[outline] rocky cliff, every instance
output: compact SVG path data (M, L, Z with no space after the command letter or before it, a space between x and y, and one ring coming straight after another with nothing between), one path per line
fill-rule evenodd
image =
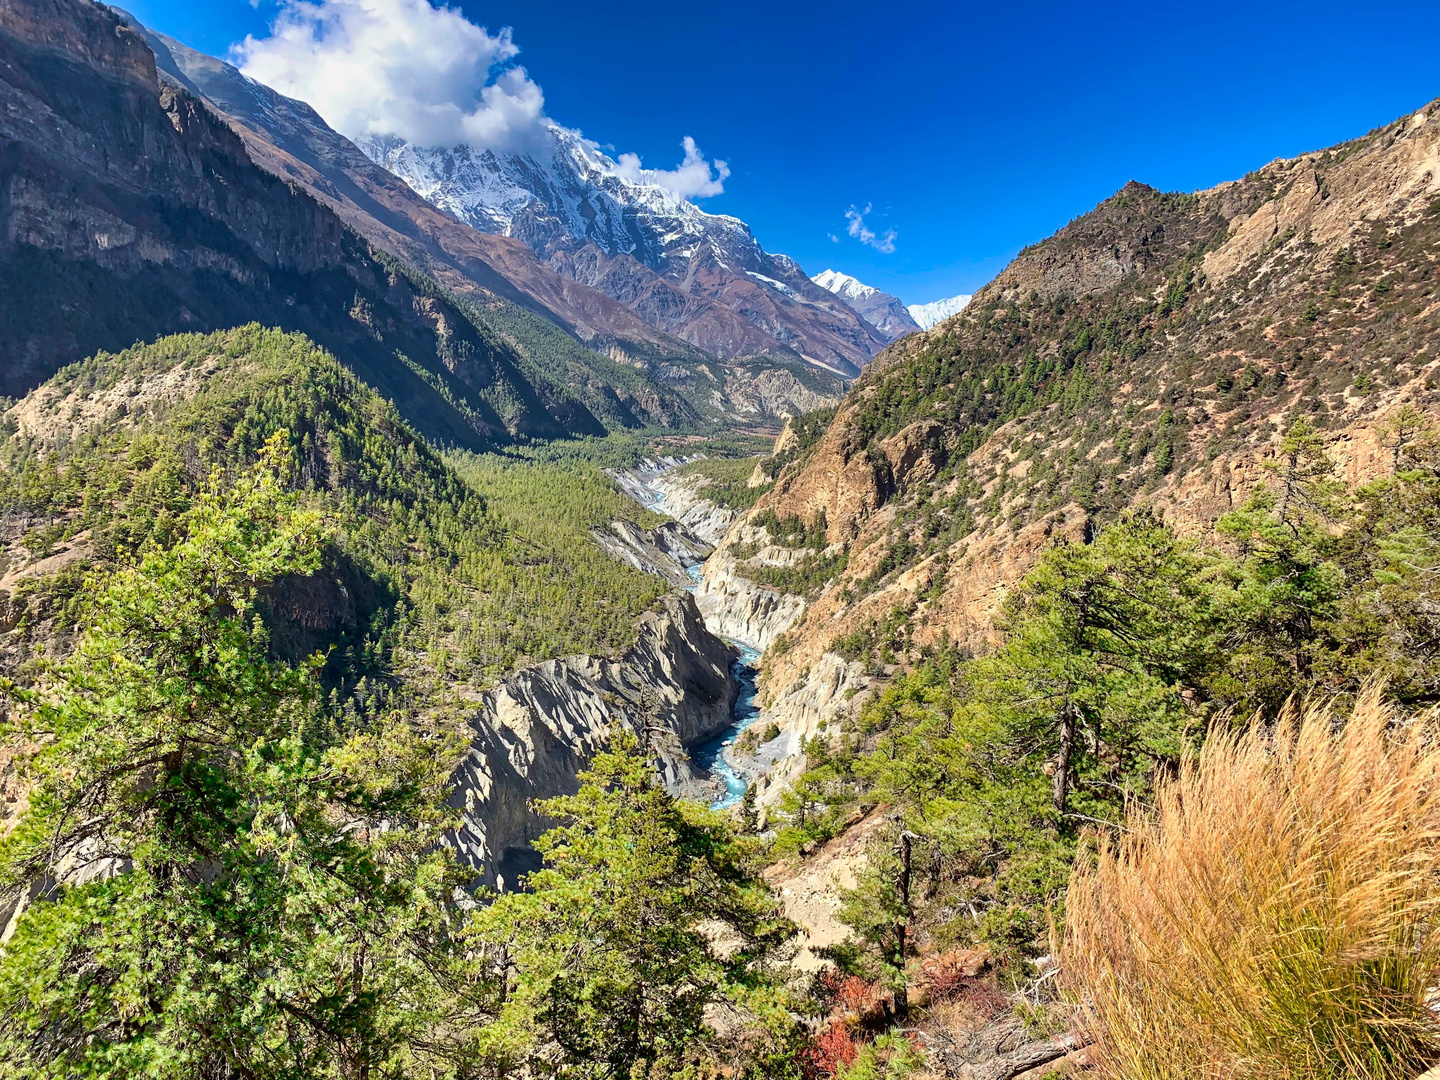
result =
M672 594L641 621L638 642L618 658L568 657L539 664L512 675L484 696L471 721L472 746L455 779L454 803L463 813L464 824L454 840L463 858L483 884L513 888L519 875L537 865L528 846L551 824L531 811L530 801L574 792L577 775L617 729L625 728L648 740L668 790L704 800L715 797L715 783L697 775L685 749L729 726L736 689L729 670L736 652L708 631L690 595Z
M890 347L867 369L819 440L776 456L789 459L747 520L799 521L848 557L761 662L764 714L797 742L863 699L865 682L885 673L879 655L901 662L942 640L984 650L1007 590L1052 542L1085 540L1109 520L1135 506L1152 505L1182 532L1203 533L1265 481L1282 432L1301 416L1322 432L1343 479L1359 482L1388 467L1382 423L1402 403L1440 415L1440 109L1439 102L1343 146L1273 163L1241 180L1194 194L1162 193L1133 182L1053 237L1022 252L959 316ZM734 525L706 566L718 569L752 545L745 520ZM866 660L852 678L846 655Z
M745 577L731 546L722 546L705 562L696 592L696 601L708 624L715 632L761 652L766 650L799 619L805 609L805 599L755 584Z
M687 459L668 457L644 463L641 467L612 474L621 488L647 507L678 519L649 533L631 528L627 533L643 533L627 541L620 533L606 541L607 547L625 545L631 565L656 564L651 571L665 573L665 558L646 554L654 535L677 529L680 535L714 537L718 546L703 560L697 580L690 580L697 562L686 562L695 603L709 632L766 656L766 664L773 664L778 650L772 649L806 613L806 599L750 580L755 565L785 565L797 562L797 554L770 543L764 529L749 525L745 516L705 499L704 477L680 471ZM861 694L871 683L864 666L828 653L797 680L764 702L754 727L765 732L774 723L781 732L752 754L732 746L726 759L755 786L762 806L777 800L800 767L802 746L845 712L864 703ZM780 448L796 436L789 425L776 444ZM737 558L736 549L744 550L746 559Z
M446 443L482 447L521 436L599 435L612 428L693 419L696 412L677 394L627 366L607 385L566 372L560 379L431 280L375 250L319 201L254 165L240 138L196 97L160 77L146 41L108 8L86 0L6 0L0 7L0 356L0 392L19 396L63 365L98 351L118 349L171 332L219 329L253 321L304 332L334 352L397 405L428 436Z
M653 529L645 529L627 521L614 521L608 530L596 530L595 541L614 557L646 573L665 578L678 587L692 586L691 569L700 566L713 548L678 521L666 522Z
M646 461L636 468L614 471L610 474L618 486L638 502L652 510L672 518L703 542L713 547L721 541L739 514L734 510L718 505L703 496L705 479L701 476L679 472L680 466L693 459L667 456Z

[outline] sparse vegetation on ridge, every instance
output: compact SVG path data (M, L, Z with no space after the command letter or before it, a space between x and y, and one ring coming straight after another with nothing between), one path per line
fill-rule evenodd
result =
M1026 962L1049 950L1051 923L1063 921L1070 868L1087 835L1125 830L1128 815L1154 798L1154 786L1194 753L1208 728L1277 716L1294 693L1356 701L1368 679L1387 678L1389 699L1413 717L1440 701L1436 566L1440 561L1440 447L1433 422L1402 409L1388 425L1396 436L1395 473L1350 492L1337 484L1312 429L1299 420L1286 439L1272 486L1220 522L1221 543L1181 539L1152 512L1134 511L1087 543L1057 543L1010 593L995 650L972 657L952 647L921 648L909 671L892 680L838 735L819 736L806 747L807 767L772 815L778 856L812 850L874 807L887 806L897 821L877 834L866 866L839 915L856 933L857 946L834 953L845 971L901 989L918 977L917 960L958 948L985 947L1012 980L1024 982ZM915 870L904 890L896 836L903 829ZM863 656L881 643L875 638L855 644ZM916 656L908 641L899 641L898 653Z
M1437 386L1437 239L1440 235L1440 203L1363 228L1353 242L1324 258L1305 234L1279 237L1222 281L1205 276L1205 257L1228 240L1231 223L1275 193L1275 178L1256 173L1223 192L1181 197L1133 185L1039 246L981 292L963 313L937 329L891 346L859 379L832 432L844 461L883 460L878 444L914 422L937 421L945 435L939 475L888 496L895 510L888 534L889 573L948 553L972 535L1010 535L1071 504L1106 522L1138 501L1165 497L1200 478L1216 480L1215 461L1251 451L1301 416L1323 435L1349 423L1360 403L1407 387L1433 402ZM1123 239L1134 260L1133 270L1084 290L1048 282L1038 267L1059 265L1080 280L1091 271L1090 248ZM884 582L885 573L844 582L858 600ZM1317 176L1344 163L1345 155L1318 155ZM1393 139L1405 120L1360 142ZM889 466L877 465L881 488Z

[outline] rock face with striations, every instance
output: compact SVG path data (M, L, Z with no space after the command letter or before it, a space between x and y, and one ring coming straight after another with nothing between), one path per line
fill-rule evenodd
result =
M797 621L806 608L802 598L758 585L744 577L737 566L737 560L728 547L722 546L706 561L696 593L696 600L709 625L719 634L762 652Z
M308 334L393 402L428 438L479 450L518 436L604 435L603 411L618 427L649 423L674 413L693 413L679 396L651 383L635 394L553 381L497 333L444 294L436 284L376 251L323 203L253 163L240 137L196 96L158 75L154 54L140 35L111 10L90 0L0 0L0 393L19 397L68 362L176 332L216 330L254 322Z
M612 479L635 500L657 512L671 517L702 542L712 547L721 541L739 514L736 510L716 504L705 497L706 478L702 475L678 471L689 459L667 456L656 460L647 460L635 468L610 472Z
M596 529L593 534L597 543L615 558L643 572L666 578L672 584L684 588L692 584L689 574L690 568L700 566L711 551L711 546L692 533L685 525L676 521L666 522L653 529L645 529L627 521L613 521L609 531Z
M533 813L531 801L575 792L578 775L617 730L628 729L648 741L668 791L705 800L715 797L714 783L696 775L685 748L710 737L731 724L736 688L729 671L736 652L707 630L691 596L671 594L641 620L638 642L617 659L580 656L547 661L513 674L486 695L472 721L472 743L466 759L454 777L452 803L463 812L463 825L454 839L461 856L483 884L513 889L519 875L537 866L530 844L553 823Z

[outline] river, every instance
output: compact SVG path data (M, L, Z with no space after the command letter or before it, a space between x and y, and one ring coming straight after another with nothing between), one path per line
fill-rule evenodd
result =
M739 651L739 656L731 665L731 675L739 687L733 710L734 724L715 738L691 748L691 755L694 761L725 784L725 795L711 804L712 809L720 810L734 806L743 798L747 783L726 758L725 752L759 716L757 677L759 652L731 641Z
M726 793L710 805L716 811L733 807L741 801L748 783L728 759L726 752L760 716L757 681L760 652L751 646L730 638L722 638L739 652L731 667L731 676L737 686L737 696L732 711L732 724L714 737L691 748L691 756L695 763L724 784ZM636 483L626 486L629 493L649 509L669 515L666 510L667 492L643 482L663 475L682 462L666 461L658 470L633 470L629 475ZM700 582L702 566L696 565L685 568L691 582L688 591L694 592Z

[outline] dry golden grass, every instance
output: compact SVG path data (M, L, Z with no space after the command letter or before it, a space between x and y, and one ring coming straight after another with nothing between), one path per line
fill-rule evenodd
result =
M1159 789L1153 813L1133 812L1125 836L1076 869L1068 894L1063 969L1091 1037L1098 1075L1115 1080L1300 1080L1343 1077L1410 1080L1440 1059L1440 1019L1434 1010L1440 966L1440 752L1435 717L1399 726L1375 687L1363 695L1342 729L1324 707L1290 711L1276 728L1213 734L1201 753Z

